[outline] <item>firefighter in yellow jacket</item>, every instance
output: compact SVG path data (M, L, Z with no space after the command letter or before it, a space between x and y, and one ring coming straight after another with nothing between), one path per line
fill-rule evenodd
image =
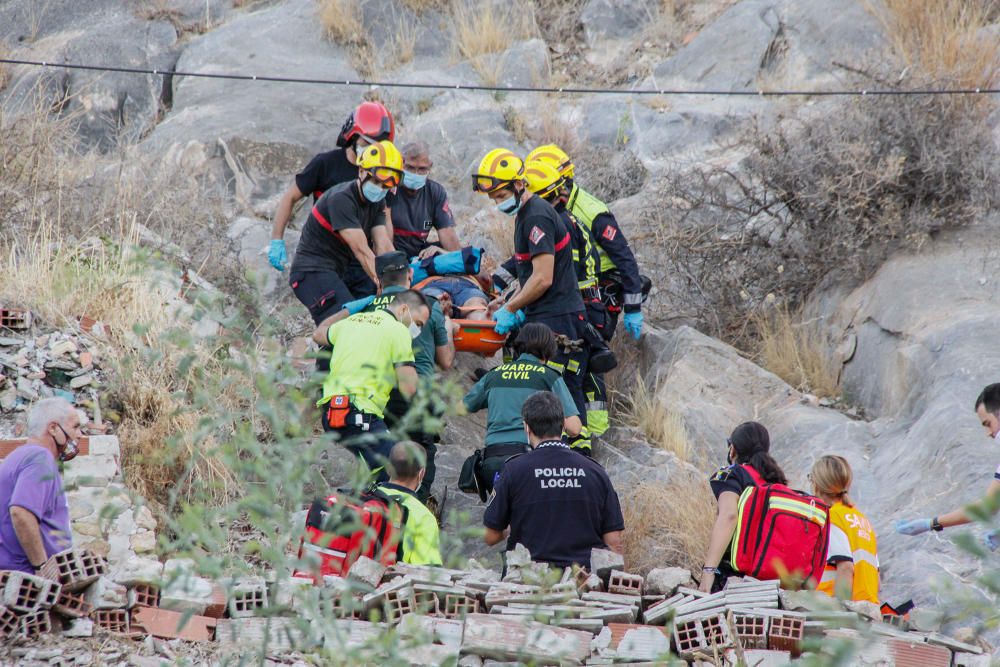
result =
M844 600L867 601L879 605L879 566L876 534L867 518L853 503L848 496L853 476L851 466L842 456L826 455L816 461L809 476L815 494L830 505L830 537L824 573L818 589L827 594Z

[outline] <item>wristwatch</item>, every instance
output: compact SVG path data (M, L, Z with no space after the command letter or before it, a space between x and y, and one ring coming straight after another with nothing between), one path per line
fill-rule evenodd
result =
M931 530L939 532L943 530L943 525L939 522L938 517L933 517L931 524Z

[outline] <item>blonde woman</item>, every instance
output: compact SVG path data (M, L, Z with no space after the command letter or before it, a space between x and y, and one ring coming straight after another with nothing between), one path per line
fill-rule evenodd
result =
M854 505L849 496L853 473L847 460L840 456L826 455L816 461L809 476L815 494L830 505L831 530L825 570L818 590L841 599L871 602L879 605L879 567L876 535L869 521Z

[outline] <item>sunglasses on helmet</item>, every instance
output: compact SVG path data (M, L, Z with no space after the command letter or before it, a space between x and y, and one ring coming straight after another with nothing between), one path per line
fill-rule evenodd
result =
M395 188L400 184L402 176L402 172L392 168L386 167L377 167L368 169L372 179L381 186L388 189Z
M510 185L513 181L480 174L472 174L473 192L489 193Z

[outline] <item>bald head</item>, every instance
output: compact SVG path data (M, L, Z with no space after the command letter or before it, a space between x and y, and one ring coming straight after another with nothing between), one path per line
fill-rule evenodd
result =
M422 446L412 441L401 441L391 448L389 459L389 469L391 476L390 482L415 489L419 486L426 463L426 454Z

